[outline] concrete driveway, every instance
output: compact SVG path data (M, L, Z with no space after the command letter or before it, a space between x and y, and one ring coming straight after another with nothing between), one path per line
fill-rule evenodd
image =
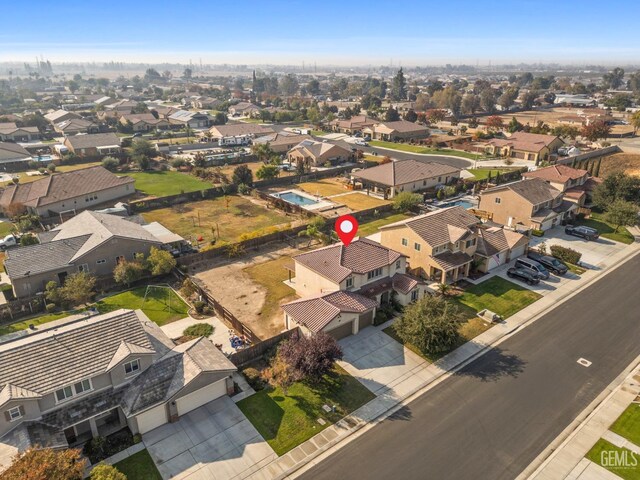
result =
M535 247L541 243L546 243L547 248L553 245L559 245L570 248L582 253L581 262L592 268L600 269L605 266L608 258L628 246L602 237L595 241L587 241L579 237L571 236L564 233L564 227L556 227L545 232L544 237L531 237L530 243L531 247Z
M390 322L378 327L367 327L357 334L340 340L344 355L343 360L339 363L347 372L357 379L374 394L379 395L388 389L392 388L410 377L414 373L423 369L427 362L423 358L412 352L383 332L382 328L391 323Z
M275 453L229 397L224 396L182 416L178 422L166 424L143 435L143 441L164 479L170 478L196 480L227 480L235 478L244 478L277 457Z

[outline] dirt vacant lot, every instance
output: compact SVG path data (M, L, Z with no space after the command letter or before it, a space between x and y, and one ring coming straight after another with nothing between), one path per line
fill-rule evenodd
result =
M617 171L623 171L631 175L640 176L640 154L622 153L618 153L604 158L603 157L599 173L600 177L604 177L609 173Z
M282 243L266 246L261 252L251 252L242 257L230 260L224 259L201 266L194 272L195 276L204 282L209 289L211 294L240 320L247 325L262 339L278 334L284 329L280 305L295 298L295 291L282 283L289 276L284 266L288 263L292 263L291 256L301 252Z

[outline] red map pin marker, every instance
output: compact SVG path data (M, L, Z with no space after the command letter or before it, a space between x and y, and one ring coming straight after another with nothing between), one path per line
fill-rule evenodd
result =
M338 236L344 245L348 246L356 235L358 228L358 222L353 216L349 215L345 215L338 218L335 223L335 230Z

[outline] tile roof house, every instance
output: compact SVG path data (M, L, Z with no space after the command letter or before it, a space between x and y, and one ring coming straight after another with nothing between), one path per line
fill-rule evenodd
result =
M379 122L379 120L363 115L352 116L350 119L337 119L330 122L330 126L333 131L348 134L352 134L363 130L364 128L372 126Z
M307 167L321 167L328 163L334 166L348 161L352 155L350 151L337 145L330 143L319 142L314 140L304 140L287 152L287 158L292 165L301 163Z
M153 230L129 221L122 217L87 210L54 228L38 235L41 244L15 248L8 251L4 264L5 270L12 284L16 297L20 298L32 296L44 290L47 282L52 281L62 284L67 276L78 271L84 271L102 278L110 278L116 265L124 260L132 261L140 254L147 256L152 247L161 248L166 244L166 239L156 237Z
M168 120L161 118L157 118L151 113L133 113L129 114L124 114L120 116L119 120L121 124L126 125L131 124L133 132L145 132L157 129L166 129L170 126Z
M353 184L361 184L362 188L369 190L386 198L392 198L399 193L404 191L415 192L433 188L439 185L447 184L460 178L461 169L451 166L433 162L425 162L414 160L403 160L390 162L350 174Z
M49 121L52 124L60 123L61 122L72 119L79 119L83 118L79 114L72 112L64 110L56 110L56 111L48 113L44 115L45 119Z
M564 193L564 198L577 204L582 207L591 195L593 190L602 180L594 177L589 177L587 170L572 168L568 166L558 164L524 173L522 178L538 178L543 180Z
M286 153L301 142L305 140L310 140L313 138L309 135L299 134L294 134L275 133L263 136L254 139L252 144L257 144L268 143L272 151L279 153Z
M218 108L223 102L220 100L212 97L204 96L198 96L198 97L191 99L191 107L198 109L203 109L214 110Z
M218 125L210 127L209 131L213 139L219 139L224 137L243 136L247 135L248 136L255 137L262 136L274 133L273 128L257 124L247 123L239 123L235 124Z
M118 154L122 151L120 139L115 133L110 132L108 133L103 133L71 136L64 139L64 145L71 151L77 155L82 156L94 156Z
M167 117L170 124L184 126L188 126L191 128L196 128L200 129L209 127L213 121L213 117L206 113L182 110L178 110Z
M119 177L98 164L92 167L50 175L34 182L11 185L5 188L0 195L0 209L5 210L10 204L22 204L31 212L40 216L46 217L70 211L79 211L105 204L112 204L117 200L132 196L135 192L134 179L125 176Z
M286 329L300 326L305 333L312 334L322 330L338 338L354 334L363 328L372 324L377 306L390 302L394 298L400 303L405 305L425 294L426 286L422 281L406 273L405 257L397 252L365 238L360 238L345 246L340 243L295 256L288 283L296 290L296 294L304 298L283 305Z
M41 138L40 137L40 133L38 127L19 127L13 122L6 122L4 123L0 123L0 141L5 142L5 141L18 142L27 142Z
M362 132L366 135L369 134L372 140L393 141L415 139L419 139L428 137L430 132L428 127L404 120L390 122L382 122L363 128Z
M247 102L240 102L230 106L228 110L232 116L241 116L252 117L260 115L261 108L251 103Z
M483 144L484 151L489 154L532 161L537 164L542 161L548 160L551 154L556 153L558 149L565 144L559 137L550 135L538 134L523 132L515 132L505 139L499 138L492 139Z
M577 204L564 199L564 193L540 178L529 178L486 189L481 192L478 210L485 212L492 221L513 228L546 230L572 218L577 209Z
M13 455L32 446L61 448L80 445L94 437L108 435L128 426L135 433L144 433L175 419L202 405L233 390L230 376L237 369L208 339L200 338L176 346L159 327L148 319L142 311L118 310L110 313L95 316L77 315L39 326L37 330L24 331L9 338L0 338L0 469L8 465Z
M0 142L0 164L5 168L11 164L15 165L17 168L24 167L26 163L32 160L31 154L22 146L11 142Z
M99 126L92 121L82 118L72 118L54 124L54 130L59 133L66 135L75 135L79 133L95 133L99 132Z
M500 233L487 233L479 219L461 206L455 206L441 209L384 226L380 228L382 245L396 250L408 257L408 268L414 275L443 283L451 283L468 276L475 260L479 271L487 271L524 254L528 243L527 237L516 232ZM503 240L506 235L509 241Z

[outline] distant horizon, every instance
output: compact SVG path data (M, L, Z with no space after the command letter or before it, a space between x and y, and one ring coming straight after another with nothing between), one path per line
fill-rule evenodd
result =
M415 66L474 65L560 64L565 65L636 65L640 63L640 40L631 21L640 17L640 3L611 0L606 7L606 11L618 13L616 20L605 21L601 4L588 0L579 3L523 0L513 4L489 0L481 5L471 1L425 3L414 0L398 0L392 4L375 0L344 3L330 0L315 8L299 1L246 2L241 5L193 0L180 3L158 0L151 5L115 0L98 8L90 3L74 0L53 4L44 0L36 0L24 4L14 3L2 13L8 21L0 34L0 62L32 62L41 56L53 63L75 63L108 62L144 64L177 64L240 65L244 64L277 66L314 65L345 67Z

